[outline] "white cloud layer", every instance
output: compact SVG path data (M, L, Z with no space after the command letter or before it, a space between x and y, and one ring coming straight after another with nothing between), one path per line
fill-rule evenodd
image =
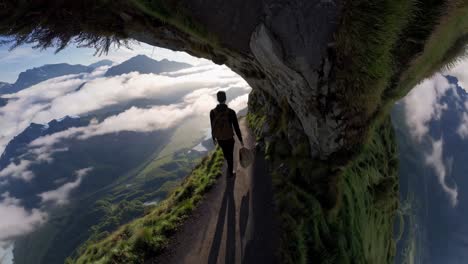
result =
M432 151L426 155L426 163L433 168L442 189L448 196L452 206L456 206L458 202L458 189L456 185L452 186L447 185L447 178L450 174L453 159L444 160L443 153L443 139L437 140L432 139L428 134L429 130L429 122L435 120L439 120L443 112L448 106L445 104L441 103L441 98L450 90L452 90L457 100L461 98L456 89L455 85L450 83L442 74L438 73L431 78L427 79L417 86L407 95L403 101L405 105L405 112L406 122L409 128L411 135L417 140L421 142L423 138L429 139L432 147ZM464 102L464 105L457 105L457 109L463 113L457 132L462 138L468 137L468 102ZM468 66L466 62L444 73L455 76L459 79L459 86L467 85L468 75L466 69L463 73L461 69Z
M21 132L32 122L43 124L66 115L80 115L109 106L128 102L137 99L154 99L169 98L183 91L187 92L195 90L192 95L193 97L219 90L225 90L236 87L248 90L249 86L242 78L224 66L208 64L172 73L167 73L163 75L130 73L124 75L107 78L103 77L106 68L100 68L93 73L63 76L45 81L15 94L2 96L9 99L8 104L0 109L0 122L2 126L0 133L0 153L2 153L6 145L13 137ZM79 90L75 90L86 81L86 84ZM190 103L190 98L185 98L185 103Z
M440 74L436 74L432 78L427 79L417 86L404 98L406 121L407 124L413 137L420 141L425 134L429 131L428 124L431 120L435 119L435 120L439 119L442 112L448 106L439 103L439 99L450 89L454 89L454 86L448 82L446 78Z
M448 70L444 71L444 74L447 74L456 77L458 80L458 84L468 92L468 59L466 59L456 64L455 66Z
M13 264L13 256L14 244L12 243L2 243L0 240L0 263L3 264Z
M184 119L190 116L197 115L206 115L216 104L214 97L206 94L197 97L194 101L190 93L183 103L170 105L156 106L146 109L133 107L117 115L108 117L101 122L95 120L91 121L89 125L84 127L73 127L66 130L38 138L31 142L29 146L42 148L49 147L59 142L64 139L69 138L87 139L91 137L96 136L124 131L143 132L150 132L169 128L178 124Z
M20 159L19 162L12 161L4 168L0 172L0 178L7 178L4 180L0 181L0 186L7 184L9 178L19 179L28 182L35 176L33 172L30 168L32 164L40 164L45 162L50 163L53 161L52 155L57 152L68 151L68 148L54 148L48 145L35 148L30 148L26 154L19 157L19 158L30 155L30 160Z
M235 98L231 101L229 103L229 107L233 109L233 110L237 112L247 107L248 98L249 94L245 94Z
M457 133L459 134L462 139L464 139L468 138L468 113L466 112L464 112L461 121L461 123L458 129L457 128Z
M30 232L35 228L46 221L47 217L47 214L38 209L27 210L20 205L20 200L10 196L11 195L7 192L1 195L2 199L0 203L0 210L1 214L0 221L0 241L8 241L18 236L20 236Z
M160 75L131 73L108 78L104 77L105 68L100 68L91 73L64 76L48 80L14 94L1 96L8 99L8 104L0 108L0 155L11 139L23 131L31 122L43 124L67 115L76 115L81 116L94 111L119 104L123 105L138 99L149 99L160 100L166 98L171 99L175 103L145 107L131 107L124 111L101 120L93 119L87 126L70 128L66 130L38 138L31 143L27 152L13 161L0 171L0 185L7 186L9 179L31 180L34 176L31 166L38 164L53 162L53 155L58 152L67 151L67 148L59 148L54 145L64 139L73 138L83 140L91 137L124 131L148 132L175 127L188 118L204 118L216 104L215 95L219 90L242 89L247 94L234 98L229 105L237 111L246 107L250 87L242 78L225 67L207 63L201 60L204 64L177 72L165 73ZM4 193L0 201L0 246L10 246L13 238L29 232L47 220L46 205L64 205L69 202L72 191L79 187L91 168L76 170L74 180L67 182L57 182L56 188L35 195L41 199L41 208L28 210L21 205L19 200L11 197L8 193Z
M0 178L9 177L25 180L23 181L30 181L34 176L33 172L29 170L28 169L32 162L27 160L20 160L20 162L18 163L11 162L9 165L0 171Z
M468 92L468 59L465 59L456 64L455 66L443 72L446 74L456 77L458 80L458 85ZM464 111L460 125L457 131L461 138L465 139L468 138L468 102L464 102Z
M446 178L450 169L446 168L443 157L443 140L441 139L436 141L432 140L432 153L426 156L426 163L432 167L435 171L439 182L443 190L449 197L451 205L454 207L458 204L458 190L457 186L452 187L448 186L446 182Z
M69 197L72 191L78 187L81 183L83 178L94 168L91 167L80 169L75 171L76 179L75 181L69 182L63 185L57 189L45 192L38 194L41 199L43 203L51 202L57 205L66 205L69 201Z

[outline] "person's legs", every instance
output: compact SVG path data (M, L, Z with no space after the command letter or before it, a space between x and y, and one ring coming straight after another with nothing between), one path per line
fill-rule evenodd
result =
M227 153L226 158L228 165L228 172L232 174L233 172L233 160L234 152L233 154L234 148L234 143L235 143L234 139L232 139L228 141L227 146Z
M228 176L232 175L233 169L233 159L234 143L235 143L234 139L230 139L228 140L219 140L218 143L220 146L223 152L224 158L226 159L228 167Z

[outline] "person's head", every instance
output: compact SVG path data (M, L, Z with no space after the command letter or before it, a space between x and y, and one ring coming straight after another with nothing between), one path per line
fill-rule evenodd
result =
M226 101L226 93L223 91L219 91L217 94L217 99L219 103L225 103Z

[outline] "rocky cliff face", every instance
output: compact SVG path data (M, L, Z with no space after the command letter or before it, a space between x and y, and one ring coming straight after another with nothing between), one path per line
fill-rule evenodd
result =
M227 65L246 79L253 89L258 90L272 97L278 104L287 103L294 111L309 141L313 156L325 159L331 154L341 150L344 146L343 135L345 127L337 117L341 110L333 107L335 100L329 100L329 94L334 92L335 86L329 79L333 79L333 61L330 57L333 52L333 35L339 25L341 1L323 1L319 0L309 1L248 1L238 0L236 1L182 1L186 12L190 13L193 20L202 25L205 31L215 36L215 43L206 43L205 40L182 34L175 29L165 29L151 34L129 31L131 37L154 45L183 50L197 56L207 57L217 63L222 63Z

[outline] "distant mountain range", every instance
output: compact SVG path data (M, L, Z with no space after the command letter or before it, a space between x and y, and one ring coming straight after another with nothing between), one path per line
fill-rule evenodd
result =
M104 230L112 230L116 227L143 213L144 209L142 203L150 199L160 199L164 192L156 193L160 186L169 179L161 178L151 182L149 177L145 180L147 184L134 180L137 171L131 172L141 166L164 146L171 134L171 130L146 133L124 132L94 137L84 140L73 138L63 140L53 147L64 150L52 155L53 162L33 163L30 168L34 175L30 182L12 179L7 186L0 187L2 193L8 191L11 195L20 199L26 208L48 208L49 220L43 227L16 242L15 249L15 263L63 263L65 258L70 255L75 248L92 234L91 227L101 225ZM84 126L89 123L90 118L77 118L67 117L60 120L53 120L46 125L32 124L10 142L0 161L1 168L13 161L19 164L19 160L27 160L35 162L35 157L31 157L28 153L28 144L40 136L48 135L74 127ZM44 207L38 195L45 192L57 189L76 180L75 171L89 167L93 169L70 194L70 202L64 207ZM96 202L107 197L114 199L115 191L122 195L111 203L119 207L120 201L124 202L118 215L107 215L108 207L99 207ZM148 192L142 192L139 188L148 188ZM106 223L108 217L112 217L112 223ZM125 198L126 194L133 198ZM137 202L136 197L142 197ZM41 247L37 244L41 240Z
M66 63L54 64L50 64L39 67L33 68L20 73L15 83L12 84L4 82L0 82L0 94L6 94L15 93L46 80L53 78L70 74L76 74L81 73L90 72L99 67L104 66L109 66L113 64L113 62L109 60L101 60L88 66L80 65L71 65ZM0 104L1 107L1 101Z
M87 66L81 65L72 65L65 63L44 65L44 66L29 69L19 74L19 76L15 83L12 84L4 82L0 82L0 94L6 94L15 93L46 80L53 78L70 74L74 74L90 72L99 67L106 66L110 66L114 63L109 60L102 60ZM144 74L151 73L158 74L158 73L175 71L191 67L192 65L185 63L171 61L164 59L160 61L154 60L144 55L137 55L115 66L109 68L105 74L106 77L115 76L132 72L138 72ZM5 102L0 101L0 106Z
M160 61L154 60L144 55L138 55L126 61L125 61L118 65L109 68L105 75L106 77L115 76L132 72L138 72L142 74L146 74L151 73L158 74L163 72L167 72L180 70L185 68L192 67L192 65L185 63L171 61L164 59Z
M87 66L90 67L94 69L104 66L110 66L115 63L114 62L110 60L104 59L106 60L101 60L97 62L93 63Z
M7 193L22 200L22 205L29 209L41 207L48 208L49 220L40 228L15 242L15 263L45 263L50 264L61 263L76 250L79 245L91 237L95 237L114 230L121 225L143 214L147 203L164 199L171 186L188 174L191 169L205 153L182 147L169 156L165 155L163 160L158 157L160 152L170 141L174 134L175 128L145 133L126 131L94 137L84 140L74 138L64 139L53 147L64 150L53 154L53 162L34 163L35 157L28 154L29 143L38 138L76 127L86 126L93 117L67 117L57 120L53 120L45 125L33 123L9 143L0 159L0 171L12 162L19 164L21 159L33 162L30 168L34 173L34 178L28 182L11 179L8 185L0 186L0 193ZM76 170L92 166L92 171L84 178L81 183L70 195L70 203L60 207L44 207L37 194L56 189L74 181ZM106 113L107 117L113 113Z
M75 253L79 245L88 239L98 237L143 214L146 207L159 200L164 199L173 186L181 179L186 176L202 156L213 147L211 140L204 140L203 131L198 122L189 129L172 128L150 132L138 132L126 131L83 139L65 138L52 147L62 150L51 154L52 162L36 162L36 157L30 154L30 143L37 138L49 135L75 127L87 126L93 118L101 120L119 113L130 107L129 102L97 110L80 117L67 116L42 124L31 123L27 128L11 140L0 157L0 171L13 162L18 165L22 159L31 162L30 169L35 175L29 182L10 177L8 184L0 185L0 194L7 192L13 197L20 199L23 206L29 210L36 208L47 211L50 217L44 225L33 232L15 241L14 254L16 264L43 263L51 264L64 263L65 258ZM48 79L68 74L90 72L97 67L113 65L112 61L105 60L87 66L63 64L46 65L22 72L14 84L0 83L0 94L16 92ZM192 66L188 64L164 60L158 61L139 55L109 69L105 76L113 76L136 71L142 73L158 73L179 70ZM60 188L66 184L76 181L75 171L88 167L93 168L76 188L70 191L69 203L57 207L42 203L39 194ZM155 100L134 100L130 104L140 107L162 104L172 104L180 100L184 93ZM190 133L190 137L200 134L201 150L192 149L194 142L180 144L168 151L160 154L172 141L185 142L185 133ZM0 107L7 102L5 98L0 98Z
M11 85L11 84L4 82L0 82L0 90L5 87L7 87Z
M8 101L6 98L1 98L0 96L0 107L2 107L6 105Z
M0 168L3 168L7 166L12 158L21 156L26 152L28 148L28 144L39 137L49 135L61 131L65 130L72 127L78 127L83 126L88 124L88 120L83 120L77 117L64 116L64 118L57 120L55 119L44 125L42 124L31 123L23 132L13 138L8 144L3 152L0 157Z
M46 80L57 77L70 74L75 74L87 72L91 72L94 68L86 66L80 65L71 65L64 63L58 64L51 64L26 70L25 72L20 73L18 78L14 84L4 84L3 87L0 87L0 93L4 94L15 93L31 86L39 83Z

